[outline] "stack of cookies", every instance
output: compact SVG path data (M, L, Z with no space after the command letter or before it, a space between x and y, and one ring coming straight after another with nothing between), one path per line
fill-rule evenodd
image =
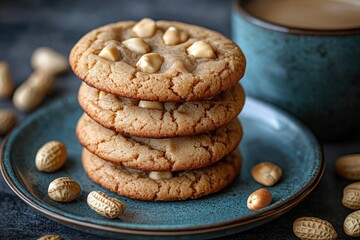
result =
M241 166L241 156L237 149L242 136L242 129L237 117L243 107L245 96L242 88L238 83L244 73L245 65L245 58L237 45L219 33L201 27L177 22L161 21L156 22L150 19L144 19L138 22L129 21L112 24L96 29L85 35L73 48L70 55L70 64L76 75L85 82L80 87L78 100L85 113L78 122L76 133L83 147L82 162L85 171L94 182L111 191L123 196L143 200L163 201L182 200L200 197L221 190L231 183L239 174Z

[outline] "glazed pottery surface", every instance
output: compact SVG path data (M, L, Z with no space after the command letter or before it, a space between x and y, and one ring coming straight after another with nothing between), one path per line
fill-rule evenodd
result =
M81 148L75 135L75 128L82 111L77 103L76 96L52 104L34 113L10 134L3 144L1 167L4 178L15 193L28 204L46 216L68 226L91 233L110 237L133 239L160 237L170 239L201 239L218 237L246 230L267 222L285 213L301 201L313 190L320 180L323 172L323 163L321 147L310 131L296 119L272 106L251 98L247 98L244 110L240 115L244 130L244 136L240 147L243 155L243 167L240 176L229 187L218 193L196 200L173 202L150 202L134 200L116 195L93 183L84 172L80 162ZM251 179L250 170L252 166L263 161L269 161L278 164L283 170L284 174L280 182L273 187L268 188L273 195L273 201L271 205L259 211L251 211L246 206L247 199L250 194L262 186ZM52 140L56 140L64 142L68 150L68 160L65 166L59 171L55 173L43 173L36 170L34 160L37 150L45 143ZM97 214L88 207L86 200L88 193L94 190L100 190L120 199L127 204L126 212L117 220L109 220ZM72 203L59 203L50 199L47 194L47 189L50 182L56 178L66 176L71 177L79 183L82 189L80 196Z

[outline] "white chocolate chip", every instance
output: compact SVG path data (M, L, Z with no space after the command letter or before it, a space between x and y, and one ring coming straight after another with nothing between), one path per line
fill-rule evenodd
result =
M138 106L144 108L149 108L154 109L163 110L164 108L163 104L160 102L149 101L145 101L141 100L141 102L140 100Z
M187 49L187 53L197 58L206 58L215 59L216 57L215 51L211 45L206 42L202 41L198 41L194 43L189 47Z
M125 103L127 105L129 105L138 106L139 100L132 99L128 98L120 97L121 96L116 96L119 101Z
M143 19L137 23L136 23L132 29L133 31L136 35L138 37L144 38L151 37L154 35L157 30L157 28L156 24L153 20L148 18L145 18Z
M130 168L124 166L123 168L128 172L131 174L144 174L144 171L136 169Z
M99 54L99 56L108 60L115 61L117 61L121 58L119 50L116 47L112 46L107 46L103 48Z
M161 172L151 171L149 174L149 178L153 179L154 180L162 180L171 179L172 177L172 172Z
M182 43L186 41L189 38L188 33L175 27L171 26L165 32L163 36L163 40L166 45L174 45Z
M159 71L163 62L163 57L161 56L157 53L150 53L143 55L136 64L136 66L142 70L143 72L150 73L154 73L158 71Z
M141 38L132 38L127 40L126 40L121 43L124 45L124 46L132 51L137 52L143 54L144 54L150 51L150 48L146 42Z
M101 91L99 93L99 97L100 99L104 98L108 96L108 93Z

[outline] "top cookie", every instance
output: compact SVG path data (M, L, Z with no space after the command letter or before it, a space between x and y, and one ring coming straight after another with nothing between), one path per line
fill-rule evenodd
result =
M235 43L218 33L199 26L176 22L162 21L154 22L148 18L139 22L127 21L107 25L91 31L81 38L71 51L69 59L72 68L76 75L89 85L106 92L129 98L153 101L187 101L202 100L214 96L236 84L243 76L246 62L243 53Z

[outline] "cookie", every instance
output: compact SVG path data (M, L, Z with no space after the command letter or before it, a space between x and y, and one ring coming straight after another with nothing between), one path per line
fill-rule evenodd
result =
M232 120L231 122L213 131L189 137L156 139L142 138L122 135L103 127L95 122L85 114L80 119L77 126L76 133L81 144L91 152L96 155L105 160L131 168L152 171L175 171L190 170L205 167L218 161L231 152L236 148L240 141L242 136L242 131L240 123L237 119Z
M198 198L221 190L231 183L239 174L241 167L241 155L237 150L228 155L222 160L208 167L190 171L186 171L174 172L170 179L154 180L148 176L152 173L144 171L134 171L101 159L95 155L84 149L82 155L82 163L85 171L92 181L111 191L123 196L140 200L159 201L168 201L192 199Z
M80 105L87 114L98 123L117 132L134 136L152 138L176 137L193 135L212 130L229 122L237 116L243 107L245 99L245 95L242 87L238 84L210 100L179 103L169 102L162 103L164 110L138 107L138 101L118 97L112 94L109 94L90 87L83 83L79 90L78 98Z
M103 26L88 33L79 40L73 48L69 57L70 64L75 74L89 85L103 91L124 97L142 100L169 102L202 100L216 95L235 85L243 76L246 63L243 53L236 44L221 34L202 27L183 23L166 21L158 21L149 26L155 31L153 35L144 37L143 33L148 31L134 31L133 27L137 23L133 21L125 21ZM174 35L170 33L170 37L177 37L179 41L166 45L164 31L175 29ZM131 44L125 41L138 37L142 39L135 39ZM145 56L145 52L152 53ZM187 38L181 39L184 34Z

